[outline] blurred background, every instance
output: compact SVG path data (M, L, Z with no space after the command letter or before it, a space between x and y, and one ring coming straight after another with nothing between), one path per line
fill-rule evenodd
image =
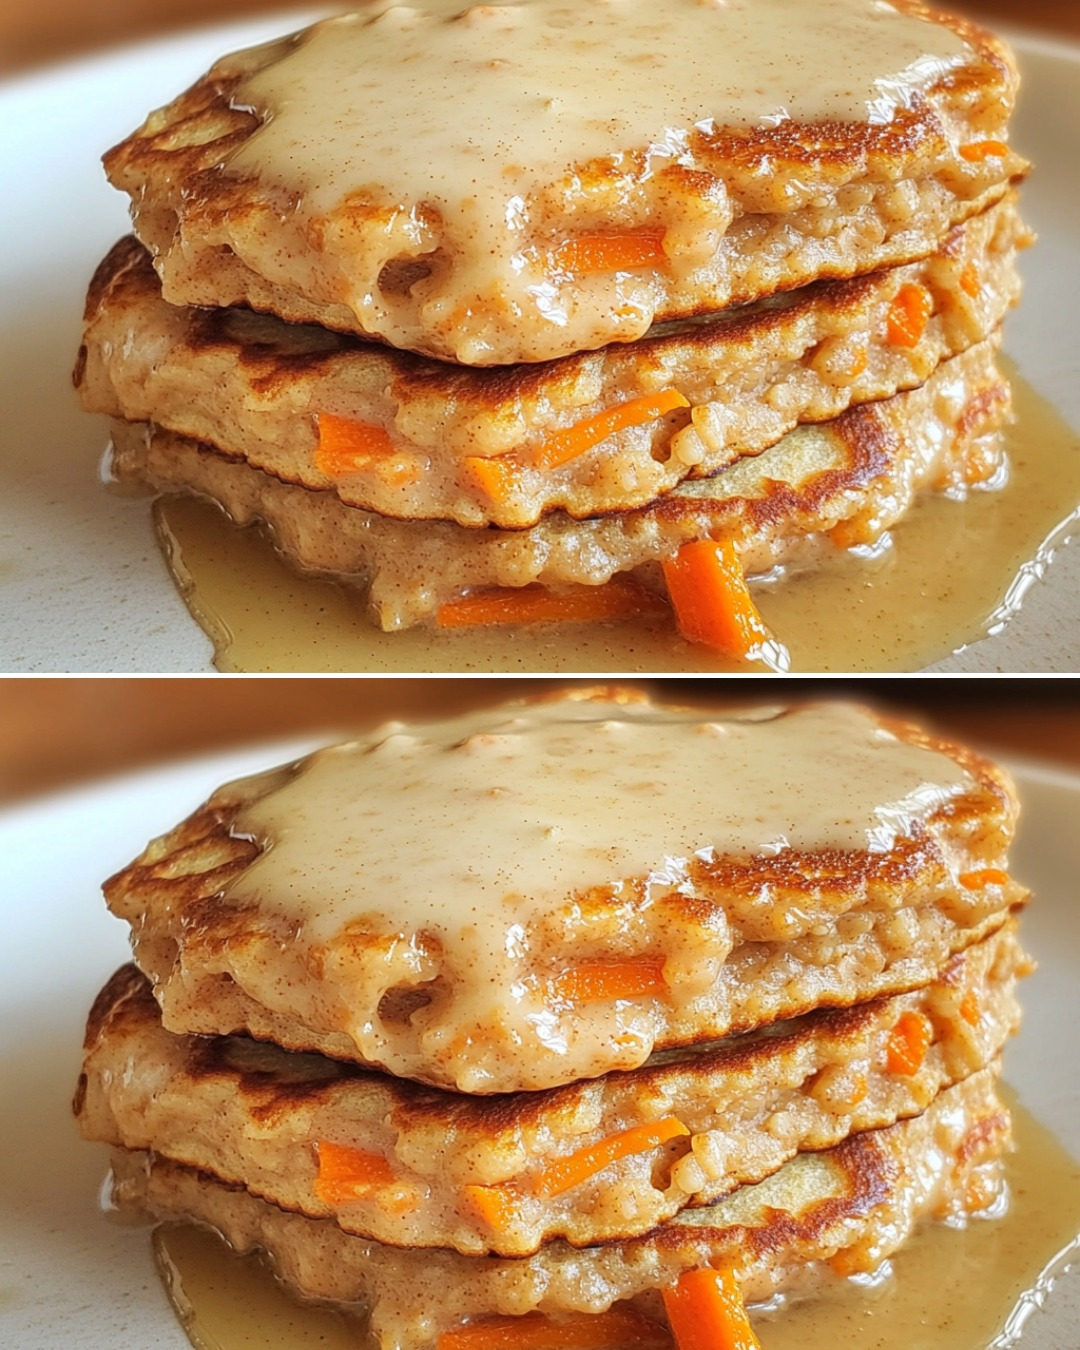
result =
M525 679L391 678L0 678L0 803L11 804L53 790L168 761L241 746L308 735L330 739L369 728L388 718L431 716L583 681ZM627 680L676 699L725 706L813 697L844 696L903 713L985 748L1080 770L1080 683L1071 679L789 679L780 688L747 679L688 679Z
M197 26L275 12L295 12L302 7L293 0L90 0L0 0L0 75L23 71L47 62L77 56L113 44L170 33ZM941 6L968 13L992 23L1008 23L1029 28L1043 28L1050 34L1080 36L1080 4L1075 0L961 0ZM318 7L321 13L333 12L333 3Z

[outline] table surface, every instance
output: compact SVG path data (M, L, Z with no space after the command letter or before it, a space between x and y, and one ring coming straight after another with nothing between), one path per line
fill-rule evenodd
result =
M226 20L297 8L297 0L96 0L88 5L85 0L5 0L0 7L0 75L23 71L50 61L79 56L111 45ZM954 0L950 7L967 12L990 23L1007 23L1080 38L1080 4L1075 0Z
M533 679L329 678L115 678L0 679L0 803L12 804L55 789L89 783L104 776L241 745L300 736L333 739L395 717L429 717L568 683ZM788 680L780 693L746 680L640 680L674 697L728 707L751 701L842 695L899 711L987 749L1080 769L1080 682L1063 679L962 680Z

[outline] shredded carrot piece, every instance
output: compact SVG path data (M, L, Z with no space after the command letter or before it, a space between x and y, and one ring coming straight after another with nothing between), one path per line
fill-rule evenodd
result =
M655 394L633 399L605 410L549 437L536 453L533 461L535 468L549 471L582 454L618 431L657 419L676 409L690 406L688 400L675 389L667 389ZM468 456L464 459L465 468L490 498L497 502L505 501L515 485L522 464L511 456L489 457Z
M381 1154L319 1140L317 1148L319 1171L314 1187L317 1197L329 1206L363 1198L374 1188L394 1183L397 1178L387 1159Z
M901 287L888 312L887 319L887 340L894 346L913 348L922 336L933 309L933 300L927 288L919 284L907 283Z
M648 995L666 996L669 988L663 976L664 958L635 957L616 960L583 960L564 971L550 981L549 987L553 997L577 1004Z
M368 467L373 459L393 453L393 444L387 431L379 426L322 413L317 417L319 440L315 456L315 466L329 477L336 478Z
M665 1310L679 1350L760 1350L760 1344L750 1324L735 1273L729 1269L701 1268L684 1272L675 1285L662 1291Z
M851 364L846 373L846 379L854 380L866 370L868 362L868 343L857 348Z
M549 437L537 453L535 461L537 467L547 470L558 466L578 456L618 431L657 419L676 409L689 407L689 401L677 390L669 388L655 394L633 399L605 410Z
M732 540L696 540L683 546L674 559L663 564L663 572L681 632L688 640L714 647L735 658L744 659L752 656L757 648L770 641L770 635L750 595L737 551Z
M968 263L961 273L959 280L961 288L971 297L975 298L981 290L977 269L974 263Z
M555 1321L538 1314L491 1318L470 1323L439 1335L436 1350L634 1350L638 1347L661 1347L670 1345L666 1329L650 1321L632 1309L615 1307L602 1314L582 1314Z
M653 1123L636 1126L606 1138L547 1165L533 1182L534 1192L545 1198L560 1194L577 1186L612 1163L624 1157L652 1150L676 1137L689 1136L690 1130L676 1117L668 1117Z
M864 1100L868 1091L868 1080L865 1074L854 1075L852 1091L846 1103L847 1109L852 1110Z
M933 1037L933 1028L928 1018L920 1012L909 1012L902 1014L887 1040L887 1068L890 1073L907 1076L915 1074L921 1065Z
M959 146L959 155L969 162L978 162L990 157L1005 157L1008 152L1008 146L1004 143L994 140L985 140Z
M978 890L990 885L1003 886L1007 885L1009 878L1007 873L999 869L989 868L962 874L958 878L960 885L967 889Z
M463 1189L465 1197L482 1219L492 1228L498 1230L507 1227L514 1217L516 1207L520 1200L520 1191L510 1183L494 1185L466 1185Z
M500 457L484 457L468 456L464 461L466 469L483 490L493 501L501 503L506 501L517 481L518 467L511 459Z
M962 1001L959 1008L960 1015L970 1025L974 1026L978 1024L981 1014L978 998L974 993L968 993Z
M593 587L582 585L556 594L537 584L516 588L496 588L474 593L442 605L437 613L437 625L443 628L452 628L558 622L591 622L638 617L666 612L666 607L660 597L628 579L615 578L605 584Z
M668 260L663 248L664 230L643 229L629 232L614 232L606 231L582 233L566 240L551 254L551 263L555 269L581 276L665 266Z

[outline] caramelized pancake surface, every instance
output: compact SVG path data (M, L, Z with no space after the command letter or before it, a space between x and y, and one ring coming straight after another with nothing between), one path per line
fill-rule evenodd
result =
M989 337L1019 296L1015 252L1028 238L1012 193L997 206L950 233L930 259L849 281L825 283L727 313L655 330L638 342L534 366L482 371L449 366L308 326L291 325L241 309L181 308L164 303L148 254L133 240L120 241L99 269L90 291L78 382L85 408L131 421L142 421L206 444L287 484L332 491L344 504L401 519L446 519L470 526L526 527L556 509L580 519L645 505L687 479L704 479L775 444L798 423L824 423L850 407L921 385L942 362ZM320 450L320 416L359 425L357 449L342 459ZM919 333L896 331L897 306L913 294L933 307ZM635 423L633 409L674 389L689 406ZM547 463L570 434L595 443L558 464ZM619 410L632 424L601 434Z
M372 1332L384 1350L427 1350L442 1332L483 1315L519 1316L538 1311L551 1318L627 1306L662 1324L659 1290L670 1287L686 1269L721 1264L735 1268L748 1301L765 1300L777 1291L812 1289L816 1280L872 1271L907 1238L919 1219L954 1217L989 1206L1002 1193L1001 1156L1009 1144L1010 1121L994 1090L994 1069L985 1069L942 1093L920 1117L858 1135L824 1153L800 1155L763 1183L741 1189L714 1207L689 1211L653 1233L635 1240L579 1250L554 1242L532 1257L516 1260L463 1256L445 1251L404 1251L346 1234L335 1224L288 1212L151 1153L115 1151L113 1200L161 1219L192 1219L218 1229L237 1251L264 1250L287 1286L304 1296L370 1307Z
M830 277L845 277L925 257L960 223L994 203L1027 166L1006 144L1017 81L1012 56L991 34L914 1L833 0L827 21L803 0L721 6L674 0L584 6L556 0L466 10L447 0L405 8L374 5L278 42L229 56L105 157L110 180L132 197L136 232L154 255L170 304L247 305L288 319L380 338L398 347L475 366L545 360L642 337L653 323L715 311ZM615 84L596 80L597 63L631 73L632 98L615 100ZM846 43L843 63L834 60L837 36Z
M334 493L294 486L218 452L215 448L148 424L113 421L113 471L121 480L165 493L193 494L219 504L236 525L266 524L281 555L298 569L332 575L365 592L371 620L388 632L436 620L441 605L487 587L521 588L536 583L552 590L603 584L624 573L651 589L662 587L656 564L673 558L685 543L703 538L732 538L746 573L766 572L775 565L808 566L839 548L876 544L922 491L964 492L1002 481L1006 455L998 433L1010 414L1010 391L995 362L998 335L939 366L924 386L881 402L859 405L828 424L799 427L761 455L744 459L712 478L685 482L649 507L579 522L558 511L528 530L465 529L450 522L397 521L344 505Z
M984 760L906 727L890 727L853 708L766 710L720 720L615 693L568 691L558 697L356 742L219 790L207 804L106 884L109 907L132 925L136 960L152 980L169 1030L254 1036L388 1069L401 1076L478 1094L537 1089L642 1064L656 1049L698 1043L809 1011L915 988L931 979L952 955L995 930L1026 895L1005 870L1018 805L1008 778Z
M537 1094L472 1098L422 1087L321 1057L295 1054L243 1038L182 1037L166 1032L146 979L131 965L117 972L98 998L88 1026L78 1120L86 1137L129 1149L145 1149L234 1185L287 1210L336 1221L344 1231L397 1246L439 1246L470 1254L527 1255L555 1237L579 1246L634 1236L772 1173L798 1152L831 1148L853 1133L885 1126L923 1111L940 1091L992 1062L1019 1021L1014 982L1027 966L1012 922L958 956L925 988L845 1010L820 1012L730 1041L659 1054L640 1069ZM385 1160L381 1181L332 1194L320 1178L320 1151L327 1144ZM897 1063L898 1039L911 1024L933 1032L919 1063ZM630 1151L604 1163L602 1150L619 1137Z

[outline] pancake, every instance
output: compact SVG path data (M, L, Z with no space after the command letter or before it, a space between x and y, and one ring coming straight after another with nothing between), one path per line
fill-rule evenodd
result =
M468 1257L449 1252L399 1250L344 1233L337 1225L286 1211L149 1153L115 1152L113 1198L122 1209L137 1209L159 1219L192 1219L218 1229L237 1251L265 1250L286 1286L304 1296L370 1308L372 1333L384 1350L428 1350L442 1333L488 1316L518 1317L534 1313L556 1320L614 1311L664 1328L660 1291L670 1289L686 1271L709 1266L735 1269L748 1301L765 1300L779 1290L804 1290L825 1279L872 1271L909 1236L917 1221L984 1210L1004 1194L1000 1159L1009 1142L1009 1117L995 1096L993 1070L984 1070L942 1093L923 1115L885 1129L863 1133L822 1154L803 1154L758 1186L742 1188L716 1206L687 1212L648 1236L580 1251L557 1242L522 1260ZM658 1348L668 1340L661 1330L655 1338Z
M205 444L289 484L332 491L344 504L402 519L449 519L468 526L527 527L556 508L577 519L645 505L687 479L705 478L776 443L799 422L826 422L852 406L922 385L938 364L993 334L1020 293L1015 251L1029 239L1011 193L1000 204L951 232L929 259L848 281L821 284L720 315L656 329L637 342L534 366L480 370L446 365L307 326L292 325L241 309L209 310L165 304L148 255L133 238L119 242L99 268L91 287L77 379L84 408L131 421L143 421ZM897 306L912 295L931 297L933 311L919 335L897 325ZM633 407L674 389L690 406L632 423ZM589 448L547 468L573 429ZM334 449L340 418L358 443L347 454ZM631 424L603 434L620 412Z
M480 1094L539 1089L642 1064L655 1050L700 1043L824 1007L842 1006L926 984L951 956L998 928L1027 895L1006 873L1018 802L1007 775L969 751L844 705L755 710L726 716L650 703L631 692L575 691L411 728L397 726L228 786L106 884L108 906L131 925L136 962L150 976L169 1031L211 1034L237 1033L379 1067L418 1081Z
M219 306L242 304L295 321L376 337L400 348L476 366L541 361L640 338L657 322L713 312L826 278L856 275L931 255L954 226L994 204L1027 167L1006 143L1018 80L1005 45L976 26L913 1L834 0L826 7L793 0L716 5L687 0L641 0L584 6L565 0L461 9L456 0L391 8L381 1L282 40L229 56L105 156L109 179L131 197L136 232L153 254L169 304Z
M819 1012L726 1042L660 1055L640 1069L541 1093L472 1098L425 1088L316 1056L294 1054L244 1038L183 1037L164 1031L149 984L133 965L116 972L90 1012L77 1112L84 1137L155 1154L233 1184L286 1210L335 1220L344 1231L398 1246L447 1247L468 1254L528 1255L554 1237L579 1247L645 1233L688 1206L700 1207L774 1172L798 1152L831 1148L850 1135L920 1113L944 1089L991 1063L1018 1025L1015 978L1029 967L1011 923L957 957L925 988L840 1011ZM340 1181L333 1169L356 1158L367 1167L378 1159L379 1179ZM907 1055L906 1033L934 1036L921 1054Z
M999 431L1010 416L1010 391L995 363L996 336L941 364L923 387L849 410L831 423L797 428L758 457L744 459L712 479L687 481L649 507L579 522L556 512L528 530L465 529L450 522L400 522L344 505L333 492L295 486L220 453L216 448L148 424L114 421L112 469L118 479L163 493L193 494L217 503L237 526L265 522L280 553L297 569L335 576L363 591L371 621L388 632L439 620L442 606L486 589L536 586L573 595L577 586L600 587L615 577L647 588L632 588L633 606L641 612L665 614L659 563L673 559L684 544L701 539L731 539L746 574L765 573L775 566L812 567L842 548L888 543L882 536L925 490L962 496L973 487L1001 485L1008 471Z

